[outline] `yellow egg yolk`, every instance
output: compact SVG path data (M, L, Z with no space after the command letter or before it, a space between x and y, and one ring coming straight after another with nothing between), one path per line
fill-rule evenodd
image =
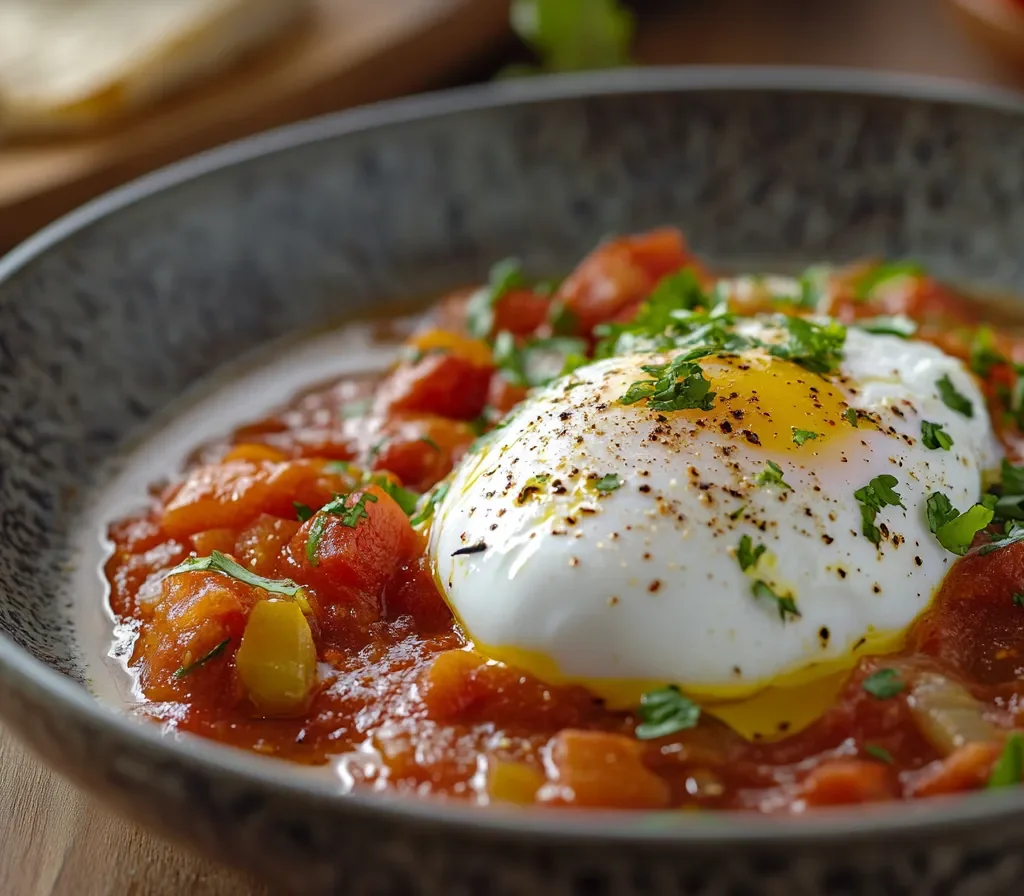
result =
M747 447L761 448L773 455L795 451L821 450L843 433L852 429L852 421L844 416L850 407L843 390L842 376L825 377L809 371L792 361L776 358L761 350L737 355L712 356L699 361L715 395L714 406L707 411L697 409L680 412L692 417L704 419L711 430L743 443ZM794 436L797 431L810 434L799 440Z

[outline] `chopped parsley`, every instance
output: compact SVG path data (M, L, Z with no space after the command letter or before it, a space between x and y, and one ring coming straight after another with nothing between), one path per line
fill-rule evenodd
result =
M1024 467L1016 467L1003 458L1001 469L1001 478L996 490L999 496L994 509L995 515L994 520L1002 522L1008 520L1024 520Z
M356 528L361 520L370 516L366 508L366 502L375 503L379 502L377 496L364 491L351 506L346 506L346 501L353 496L340 494L323 506L314 517L307 536L306 557L311 566L319 565L317 552L330 516L339 517L341 524L349 528Z
M935 383L942 400L948 407L969 418L973 417L973 406L970 400L957 391L947 373Z
M179 667L173 675L174 679L179 680L186 677L212 660L224 652L224 651L232 639L229 637L220 642L204 655L192 663Z
M871 298L878 287L899 279L920 277L925 273L919 264L908 261L882 263L868 271L858 279L854 287L855 297L860 300L867 300Z
M906 689L906 684L899 676L897 670L890 668L882 668L868 676L863 680L861 685L863 690L873 697L880 700L891 699Z
M750 535L743 535L740 540L737 550L737 559L742 570L745 572L755 566L767 549L762 543L754 547Z
M921 428L922 443L929 449L936 449L949 450L954 443L950 435L943 430L942 424L933 423L928 421L922 421Z
M432 491L420 511L410 521L413 526L418 526L427 521L433 516L436 506L443 500L447 493L449 488L449 483L445 482L438 486Z
M987 378L995 366L1007 363L1007 358L996 349L992 330L985 325L975 330L970 346L969 362L972 371L982 378Z
M854 492L854 498L860 503L862 520L862 534L878 547L881 541L881 530L874 524L878 512L886 506L897 506L905 508L900 495L892 489L899 483L895 476L883 474L870 480L868 484Z
M594 483L594 486L598 491L606 493L616 490L622 486L625 482L615 473L610 473L603 476Z
M863 331L875 334L891 335L906 339L914 335L917 330L917 324L909 318L901 315L894 316L878 316L873 318L856 321L855 326Z
M858 414L857 410L851 407L846 410L843 415L846 420L855 428L858 428Z
M746 509L747 505L746 504L742 504L729 514L730 520L738 520L743 514Z
M495 307L502 297L512 290L528 286L519 259L509 258L496 263L491 267L487 285L474 293L467 304L467 328L472 336L479 339L487 339L494 325Z
M781 620L785 623L788 616L799 618L801 615L791 595L779 595L772 587L762 580L753 582L752 592L756 599L770 599L775 602Z
M641 721L636 727L634 733L637 738L643 740L652 740L695 727L699 720L701 713L700 707L686 696L674 684L642 694L637 714Z
M807 441L819 438L820 434L816 432L792 427L792 435L793 441L797 446L801 446Z
M1001 466L1001 484L1004 492L1011 493L1024 493L1024 466L1014 466L1004 459Z
M548 321L554 336L575 336L579 331L579 319L577 314L570 309L562 302L556 300L549 305Z
M166 577L192 571L208 571L220 573L255 588L284 596L295 597L301 593L301 586L289 579L268 579L251 571L220 551L214 550L209 556L189 558L167 572Z
M546 385L570 369L585 363L586 342L579 338L560 336L531 340L519 348L513 335L506 330L496 335L494 346L494 362L507 381L513 385L529 388Z
M1012 602L1014 606L1020 607L1024 607L1024 594L1019 592L1015 592L1012 597Z
M1002 753L994 765L987 783L988 788L996 788L1016 785L1024 781L1024 735L1018 731L1013 731L1008 735Z
M980 548L979 553L983 555L1009 546L1016 543L1024 541L1024 525L1015 521L1010 521L1005 524L1003 536L999 537L993 536L992 541Z
M623 405L629 405L642 401L651 409L665 411L692 409L710 410L714 404L715 393L710 391L711 383L704 376L702 367L690 358L688 353L678 357L669 363L660 365L643 365L642 370L654 379L634 382L619 400Z
M836 321L820 323L797 317L787 317L784 323L787 333L787 339L785 343L769 346L768 350L771 355L793 362L812 372L823 374L833 372L841 359L846 337L846 327Z
M828 295L828 289L832 273L832 268L825 265L815 265L804 270L798 279L799 293L798 306L813 311L820 307Z
M882 747L874 744L865 744L864 748L864 752L868 755L886 764L893 764L893 758L891 754Z
M396 502L407 516L411 516L415 513L419 498L418 494L397 484L387 476L371 474L367 481L378 486Z
M772 460L766 460L766 466L757 476L755 480L756 484L761 485L778 485L786 489L792 490L792 486L785 482L783 476L783 472L780 466Z
M314 512L309 506L300 502L293 501L293 506L296 512L297 519L301 522L304 522L308 520L313 516Z
M994 519L994 510L997 500L995 496L985 495L980 503L974 505L963 513L958 512L952 505L947 496L941 493L933 493L926 499L926 515L930 530L945 549L959 556L963 556L970 548L976 534L986 528Z

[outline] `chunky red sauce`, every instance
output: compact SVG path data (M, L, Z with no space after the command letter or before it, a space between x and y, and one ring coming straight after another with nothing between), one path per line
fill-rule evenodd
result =
M582 688L553 687L474 652L439 594L424 555L425 543L391 485L425 493L448 473L478 437L526 394L496 362L490 339L506 330L522 345L567 329L593 347L593 329L608 321L630 321L662 277L689 267L708 285L715 279L691 256L678 232L666 230L604 243L557 287L526 287L513 276L500 285L481 339L467 335L467 314L480 315L480 293L465 292L446 298L389 374L312 390L273 416L235 432L228 443L201 449L182 478L155 495L147 514L112 525L113 554L107 565L113 610L138 631L130 663L150 716L175 727L258 752L314 765L345 754L344 771L359 787L523 803L626 808L704 807L791 811L813 806L909 798L985 787L1018 719L1024 683L1024 542L983 554L975 550L956 563L930 609L915 623L900 656L862 658L832 708L808 729L773 743L750 743L707 715L691 728L649 741L635 737L636 715L610 711ZM916 271L885 279L870 264L829 274L818 307L843 320L904 313L921 325L916 335L981 366L994 420L1011 462L1020 460L1018 419L1011 406L1024 344L979 330L977 305ZM299 596L273 593L210 568L163 575L191 556L207 557L218 551L259 576L300 586ZM792 310L756 284L732 298L738 311ZM879 669L891 669L901 688L883 699L866 691L861 682ZM927 716L928 690L940 693L936 718L956 717L937 735ZM342 495L335 514L315 512Z

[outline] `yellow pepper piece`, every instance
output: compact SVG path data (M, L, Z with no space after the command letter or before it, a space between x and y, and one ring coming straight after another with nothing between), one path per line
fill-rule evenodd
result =
M534 768L523 763L499 760L495 760L490 767L487 780L487 789L490 799L494 801L525 805L533 804L538 790L545 782L544 776Z
M484 341L463 336L445 330L431 329L416 334L409 339L407 344L414 350L427 354L434 352L454 355L475 365L484 367L493 365L493 357L489 345Z
M236 657L236 665L241 680L250 698L258 708L269 715L287 714L305 706L316 679L317 656L309 625L300 606L293 601L267 600L258 602L252 609Z

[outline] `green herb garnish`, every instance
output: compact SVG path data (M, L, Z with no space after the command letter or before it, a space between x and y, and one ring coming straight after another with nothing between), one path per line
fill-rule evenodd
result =
M258 575L221 552L214 550L209 556L189 558L167 572L166 577L192 571L208 571L220 573L255 588L259 588L271 593L294 597L303 589L291 579L269 579Z
M796 363L808 370L821 374L833 372L841 359L846 337L846 328L835 320L823 324L797 317L786 317L785 324L787 335L787 341L781 344L768 346L768 350L771 355Z
M886 335L892 335L906 339L914 335L917 330L917 324L909 318L901 315L895 316L878 316L873 318L858 320L854 324L858 329L875 334Z
M868 755L886 764L893 765L893 757L889 752L880 746L873 744L865 744L864 748L864 752Z
M856 298L863 300L870 299L877 288L883 284L899 279L922 276L924 272L919 264L907 261L883 263L878 265L860 277L854 288Z
M992 522L997 498L991 494L983 496L982 501L962 513L953 508L947 496L941 493L933 493L926 499L926 515L930 529L945 549L959 556L963 556L970 548L976 534L984 529Z
M1000 537L993 536L992 541L979 549L979 554L984 555L1020 542L1024 541L1024 525L1015 521L1006 522L1003 535Z
M947 406L969 418L973 417L973 406L970 400L957 391L948 374L936 381L941 399Z
M625 483L617 474L611 473L604 476L594 482L594 488L601 492L608 493L621 487Z
M847 408L843 415L846 420L855 428L858 428L858 413L856 409L852 408Z
M992 330L985 325L975 330L971 341L969 358L971 370L982 378L988 377L993 367L1007 362L1007 358L996 349Z
M443 500L447 493L449 488L450 483L446 482L440 485L433 490L423 505L422 509L410 521L413 526L418 526L427 521L433 516L436 506Z
M925 446L930 449L936 449L949 450L954 443L950 435L943 430L942 424L933 423L928 421L922 421L921 427L922 441Z
M548 321L555 336L575 336L579 331L579 319L577 314L569 309L563 302L555 300L550 304L548 315Z
M519 348L512 334L503 330L497 335L494 345L494 362L510 384L530 388L545 385L565 373L566 368L586 363L585 356L587 346L584 340L572 337L560 336L529 341Z
M878 670L865 678L862 682L862 689L876 699L882 700L894 697L906 689L906 683L900 679L897 670L890 668L884 668Z
M1007 738L1002 753L994 765L987 783L988 788L994 788L1010 786L1021 783L1024 778L1024 736L1018 731L1012 731Z
M807 441L819 438L820 434L816 432L792 427L792 435L793 441L797 446L801 446Z
M691 409L710 410L714 404L715 393L710 391L711 382L704 377L702 367L694 361L688 360L689 354L685 354L664 365L645 365L641 369L655 379L635 382L619 400L624 406L644 401L647 407L655 410L668 411Z
M518 259L508 258L497 263L491 267L487 285L476 291L467 303L467 328L470 334L479 339L487 339L494 325L495 307L500 299L513 289L526 288L528 284L523 273L521 263Z
M1014 606L1020 607L1024 607L1024 594L1019 592L1015 592L1012 597L1012 602Z
M791 595L779 595L772 587L762 580L753 582L752 591L755 598L771 600L775 602L781 620L785 623L788 617L799 618L801 615Z
M785 482L783 476L783 472L780 466L771 460L767 460L765 469L758 474L755 480L756 484L761 485L778 485L786 489L792 490L792 486Z
M743 535L740 540L737 550L737 559L741 568L744 572L756 565L760 558L766 552L766 548L762 543L754 547L750 535Z
M883 474L869 481L868 485L854 491L854 498L860 503L862 520L862 534L878 547L881 541L881 530L875 526L874 522L878 512L888 505L905 508L901 498L892 488L898 484L896 477L888 474Z
M657 739L677 732L695 727L699 720L701 713L700 707L680 692L676 686L671 685L644 693L637 713L641 720L635 729L635 735L638 739L645 740Z
M298 502L293 501L293 507L295 508L297 519L301 522L305 522L313 516L314 512L308 505Z
M195 661L187 665L178 668L173 675L174 679L179 680L186 677L218 656L222 654L231 640L230 637L223 640L204 655Z
M366 508L366 502L378 503L377 495L364 491L350 507L345 504L352 495L339 494L321 508L314 518L307 537L306 556L311 565L317 566L319 562L316 555L326 527L329 516L339 517L341 524L349 528L356 528L361 520L370 516Z

